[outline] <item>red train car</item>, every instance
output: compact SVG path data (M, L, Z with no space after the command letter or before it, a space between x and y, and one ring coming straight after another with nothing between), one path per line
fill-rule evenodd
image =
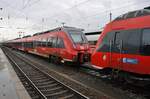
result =
M150 10L146 9L141 10L129 12L118 17L114 20L105 26L105 27L99 39L94 52L91 57L92 66L103 71L110 73L115 70L123 73L124 71L124 74L128 75L128 77L140 80L150 80L149 78L150 72Z
M80 29L72 27L65 27L67 26L63 27L57 28L56 29L43 32L34 34L33 36L14 40L8 43L11 43L12 47L14 47L20 50L39 55L45 57L50 58L50 60L57 62L63 62L67 61L81 64L85 62L88 62L90 58L89 49L89 45L87 40L83 32L82 33L83 29Z

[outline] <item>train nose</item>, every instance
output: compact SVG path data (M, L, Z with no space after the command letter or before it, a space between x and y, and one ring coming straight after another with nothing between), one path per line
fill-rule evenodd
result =
M82 50L86 49L85 46L80 46L81 51Z

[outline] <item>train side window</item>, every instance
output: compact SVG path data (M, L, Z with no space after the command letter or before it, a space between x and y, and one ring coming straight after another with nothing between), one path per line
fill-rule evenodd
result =
M141 53L145 55L150 55L150 37L149 39L150 35L150 29L144 29L143 32L142 40L142 44Z
M50 37L48 40L47 46L50 47L52 47L52 44L53 38Z
M47 41L46 39L42 39L41 44L42 42L42 47L46 47Z
M57 39L58 38L54 37L52 43L52 47L55 48L57 43Z
M62 38L58 38L57 45L58 48L65 48L63 39Z
M27 47L28 48L33 48L33 43L32 42L28 42L26 43Z
M114 43L112 50L117 51L115 52L119 52L121 47L121 39L122 41L121 33L119 32L115 32L115 36Z
M114 48L115 46L114 50L115 52L120 53L121 50L121 53L126 53L135 54L139 54L140 42L141 42L140 39L141 34L139 29L135 29L137 30L128 30L120 31L120 33L116 35L115 43Z
M37 41L36 42L36 46L39 47L41 45L39 40Z
M142 41L143 39L143 45L150 45L150 29L144 29L143 32Z
M34 39L33 44L33 48L37 47L36 46L36 41Z
M64 42L63 39L60 39L60 48L65 48Z
M125 30L117 32L111 32L106 34L106 36L105 36L97 49L97 51L108 52L112 51L111 52L121 53L119 52L126 54L128 53L133 54L139 54L140 45L141 39L141 33L139 29L135 29L137 30Z
M33 42L30 42L30 48L33 48Z

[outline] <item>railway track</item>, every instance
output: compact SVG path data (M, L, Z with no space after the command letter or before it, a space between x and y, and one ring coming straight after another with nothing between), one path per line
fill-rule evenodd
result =
M64 84L58 80L52 77L52 76L41 70L32 64L31 64L21 57L17 55L16 55L8 49L5 48L5 50L3 50L11 62L11 63L13 66L18 75L28 92L33 99L89 99L89 98L80 93L76 91L70 87Z
M97 70L84 66L85 67L78 68L82 71L80 72L83 72L94 77L98 77L98 79L100 78L106 83L112 85L112 86L122 90L132 98L130 99L149 99L150 97L149 93L149 89L150 87L145 88L144 86L144 88L142 87L134 86L134 85L123 82L119 82L115 80L107 79L107 76L106 79L103 75L102 77ZM23 56L23 58L24 58L29 61L30 59L27 58ZM35 62L35 64L38 65L38 62Z

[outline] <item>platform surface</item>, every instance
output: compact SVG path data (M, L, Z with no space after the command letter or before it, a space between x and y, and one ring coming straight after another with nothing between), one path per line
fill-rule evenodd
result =
M14 70L6 57L0 47L0 99L31 99L24 87L20 81Z

